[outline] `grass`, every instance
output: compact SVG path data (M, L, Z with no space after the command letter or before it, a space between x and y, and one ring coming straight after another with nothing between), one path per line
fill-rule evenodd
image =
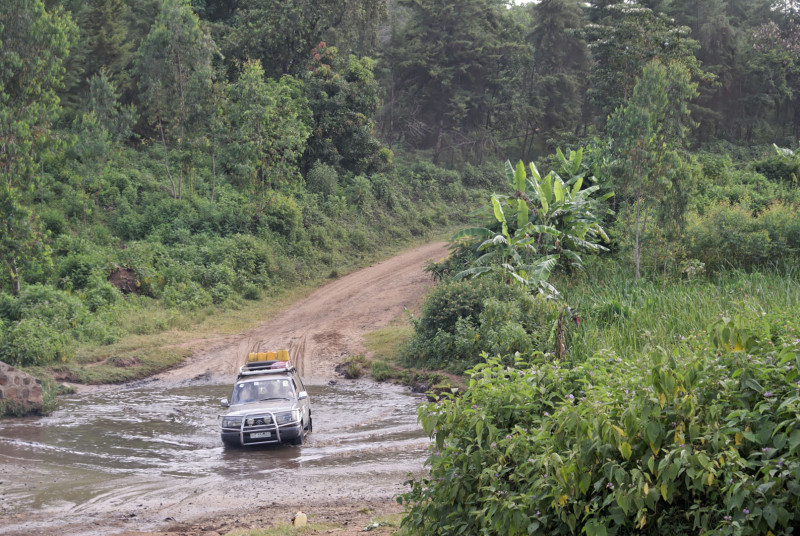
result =
M347 358L343 364L343 372L346 379L359 379L364 373L364 369L369 367L370 360L363 355L358 355Z
M365 335L365 343L369 351L374 359L385 361L395 361L403 345L410 339L413 334L413 328L407 321L403 323L396 322L384 328L369 333Z
M710 278L699 278L691 281L673 280L668 282L643 280L635 282L617 264L603 263L590 269L579 277L555 282L569 304L578 311L581 322L579 328L569 323L571 355L579 358L603 349L612 351L621 356L644 353L659 346L665 348L672 347L689 335L700 336L722 317L741 317L752 322L779 314L788 318L800 318L800 283L793 274L729 272L720 273ZM800 327L789 321L786 330L796 330Z

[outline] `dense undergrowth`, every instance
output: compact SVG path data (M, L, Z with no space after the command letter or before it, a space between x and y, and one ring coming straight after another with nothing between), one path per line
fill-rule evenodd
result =
M407 525L422 534L527 534L545 531L560 534L697 534L791 534L800 502L800 442L798 368L800 364L800 282L794 273L728 271L693 279L630 281L619 262L590 262L584 275L561 281L565 301L576 304L576 321L566 323L567 358L556 361L553 349L558 308L552 300L524 297L535 304L533 318L545 319L527 337L534 351L479 353L487 345L471 334L472 361L457 360L449 366L458 370L471 365L468 388L458 396L447 395L420 410L421 423L437 443L429 459L430 476L413 482L404 497L409 506ZM463 336L463 318L453 337Z
M787 315L772 322L737 320L733 325L717 324L720 333L730 333L737 341L746 340L745 349L730 339L697 334L671 349L653 348L651 352L625 355L603 350L572 366L551 361L539 353L507 365L494 358L472 370L469 388L460 398L447 396L421 410L424 429L436 437L436 449L429 459L431 476L415 482L404 497L412 506L406 524L426 534L529 534L541 532L560 534L697 534L790 534L798 522L800 451L798 372L800 340L784 335Z
M733 165L728 158L704 154L700 185L705 194L691 201L682 233L667 234L660 225L643 232L642 278L632 278L630 211L623 203L610 229L609 253L584 257L580 267L557 267L548 280L559 293L531 292L531 287L512 283L503 271L477 278L463 277L466 268L479 264L478 242L456 243L450 258L429 268L439 283L412 322L413 333L401 352L407 365L465 373L468 389L456 394L440 393L438 400L420 408L420 421L435 443L428 461L430 475L409 481L410 490L400 498L407 506L406 527L418 534L795 534L800 506L800 279L796 268L800 254L797 184L782 177L764 177L757 169L765 163Z
M13 365L70 368L70 363L103 360L109 356L92 350L131 337L148 336L197 323L214 311L242 308L251 301L350 271L374 258L466 221L478 200L497 179L494 170L472 168L465 176L422 162L401 163L391 171L372 176L339 176L334 168L312 168L305 186L287 195L275 191L265 210L259 211L245 193L218 184L214 203L199 192L178 202L154 182L148 162L157 170L158 162L145 160L135 167L129 163L145 154L129 151L105 172L96 205L84 208L80 191L63 182L44 197L39 216L48 230L52 261L29 270L19 296L0 292L0 359ZM182 357L178 355L140 368L146 359L135 355L122 357L115 375L111 367L96 378L83 373L70 376L81 381L122 381L172 365ZM108 280L118 267L135 273L135 292L125 295ZM86 224L84 210L92 211Z

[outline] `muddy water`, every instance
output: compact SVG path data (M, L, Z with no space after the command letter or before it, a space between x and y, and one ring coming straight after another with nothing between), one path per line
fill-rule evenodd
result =
M292 504L338 498L353 500L389 497L401 492L408 472L420 470L429 443L416 422L416 407L421 400L398 387L366 382L340 382L335 385L308 386L315 429L305 445L240 449L224 448L218 434L219 399L229 395L230 386L142 387L98 391L62 399L59 411L45 418L0 421L0 534L108 534L125 530L148 530L173 520L187 520L218 511L253 508L267 504Z

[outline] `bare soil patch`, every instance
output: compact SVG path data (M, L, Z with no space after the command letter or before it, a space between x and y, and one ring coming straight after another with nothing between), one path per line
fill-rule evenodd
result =
M215 337L193 341L187 345L199 349L180 366L156 376L155 380L167 383L206 382L234 376L249 352L288 349L297 368L308 383L322 383L336 377L335 366L348 356L364 353L364 334L385 326L409 309L417 308L432 283L430 276L423 271L428 260L440 260L447 255L446 243L433 243L414 249L343 277L324 286L254 330L234 336Z

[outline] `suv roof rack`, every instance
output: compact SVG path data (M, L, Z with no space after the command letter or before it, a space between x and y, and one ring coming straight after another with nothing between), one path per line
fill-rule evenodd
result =
M295 369L294 365L289 361L275 360L270 360L266 361L256 361L247 363L239 369L239 377L244 376L285 373L294 371Z

